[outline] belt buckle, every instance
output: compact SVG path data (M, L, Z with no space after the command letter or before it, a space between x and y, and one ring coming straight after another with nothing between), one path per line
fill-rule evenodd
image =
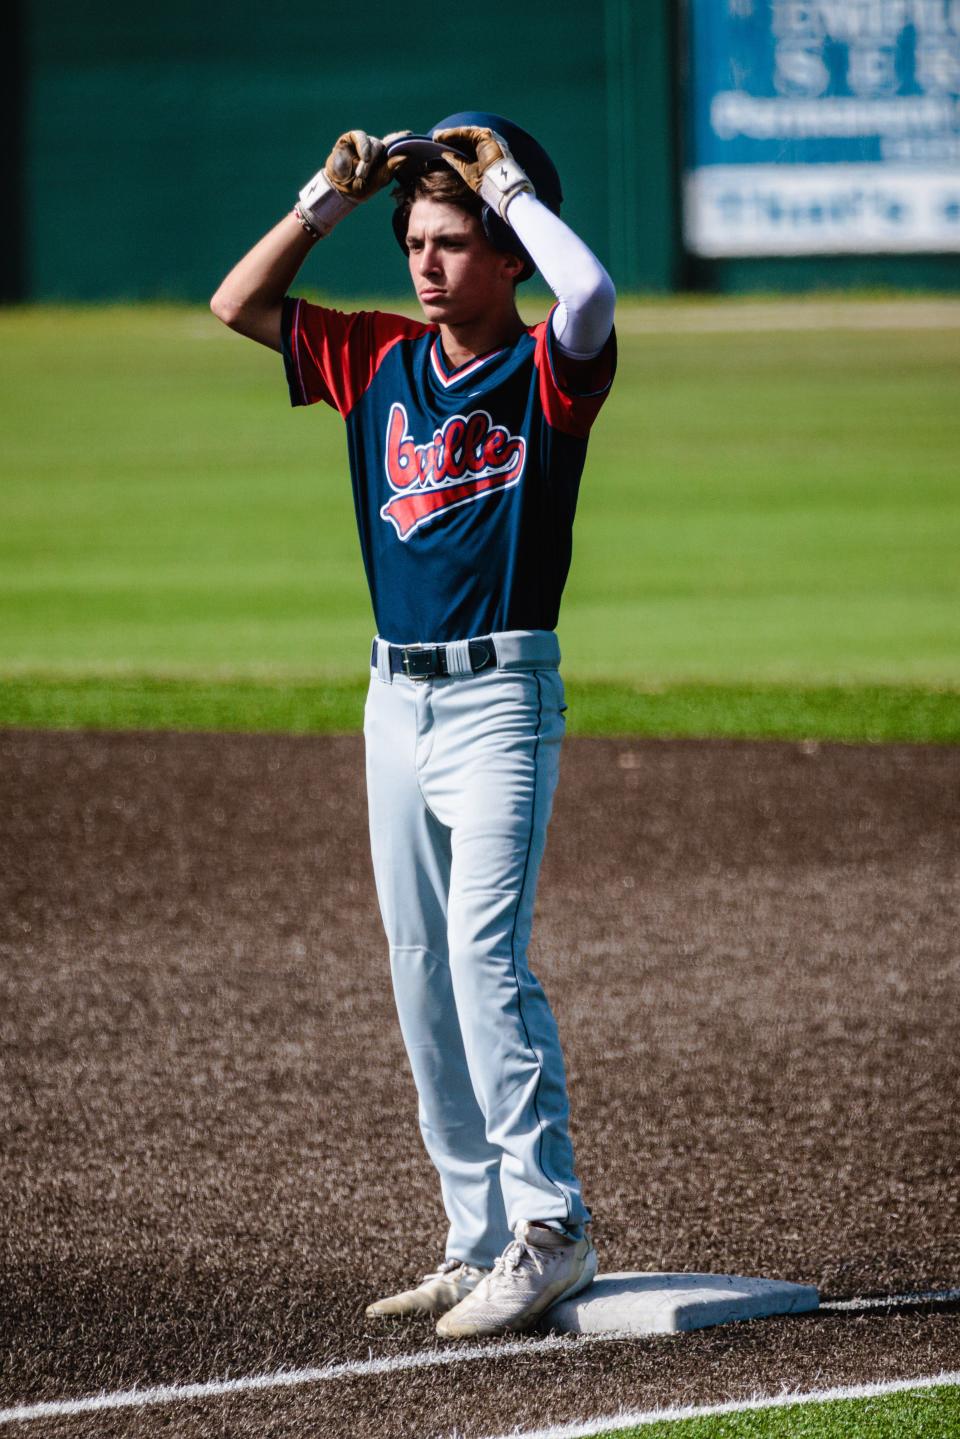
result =
M402 652L402 669L405 676L414 681L422 681L435 677L440 674L438 646L406 646Z
M475 640L470 640L469 647L471 669L473 673L478 673L490 665L496 665L496 651L492 640L485 637ZM479 655L479 663L475 662L475 655Z

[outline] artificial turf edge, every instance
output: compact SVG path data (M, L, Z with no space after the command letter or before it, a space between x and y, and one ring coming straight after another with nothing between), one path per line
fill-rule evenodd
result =
M720 1415L704 1415L686 1419L658 1421L627 1429L597 1431L590 1439L842 1439L855 1434L856 1439L941 1439L960 1434L960 1386L940 1385L867 1398L801 1402L776 1408L737 1411Z

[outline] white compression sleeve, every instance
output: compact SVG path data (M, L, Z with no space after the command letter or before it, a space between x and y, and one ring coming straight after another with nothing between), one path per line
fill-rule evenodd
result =
M599 353L610 335L614 315L615 291L611 277L583 241L558 217L529 192L520 192L507 205L507 220L559 301L553 313L553 333L563 351L574 358L589 358Z

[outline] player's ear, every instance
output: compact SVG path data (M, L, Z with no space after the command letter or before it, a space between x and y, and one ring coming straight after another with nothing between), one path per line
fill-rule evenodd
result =
M520 257L508 252L503 252L503 260L504 264L503 273L515 283L517 282L525 266L523 261Z

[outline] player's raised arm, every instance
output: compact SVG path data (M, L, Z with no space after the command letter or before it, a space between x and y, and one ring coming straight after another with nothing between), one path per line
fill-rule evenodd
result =
M233 330L280 352L282 302L310 249L359 204L386 186L406 157L387 157L386 147L397 135L381 140L361 130L352 130L340 136L322 168L301 190L293 213L280 221L230 271L210 301L212 312Z
M435 131L434 138L476 155L475 159L465 161L452 151L443 157L514 232L559 301L552 318L553 334L564 352L575 358L589 358L598 354L609 338L613 326L615 291L611 278L586 244L565 224L549 205L536 196L533 184L510 151L505 140L493 130L481 127L460 127Z
M583 240L531 193L519 192L509 201L505 217L535 262L541 274L559 301L552 318L553 332L562 350L573 358L588 358L597 355L609 339L614 322L615 290L611 277Z
M308 253L319 237L307 233L295 217L291 215L285 217L258 242L230 271L210 301L211 310L228 327L277 351L281 351L281 322L282 300Z

